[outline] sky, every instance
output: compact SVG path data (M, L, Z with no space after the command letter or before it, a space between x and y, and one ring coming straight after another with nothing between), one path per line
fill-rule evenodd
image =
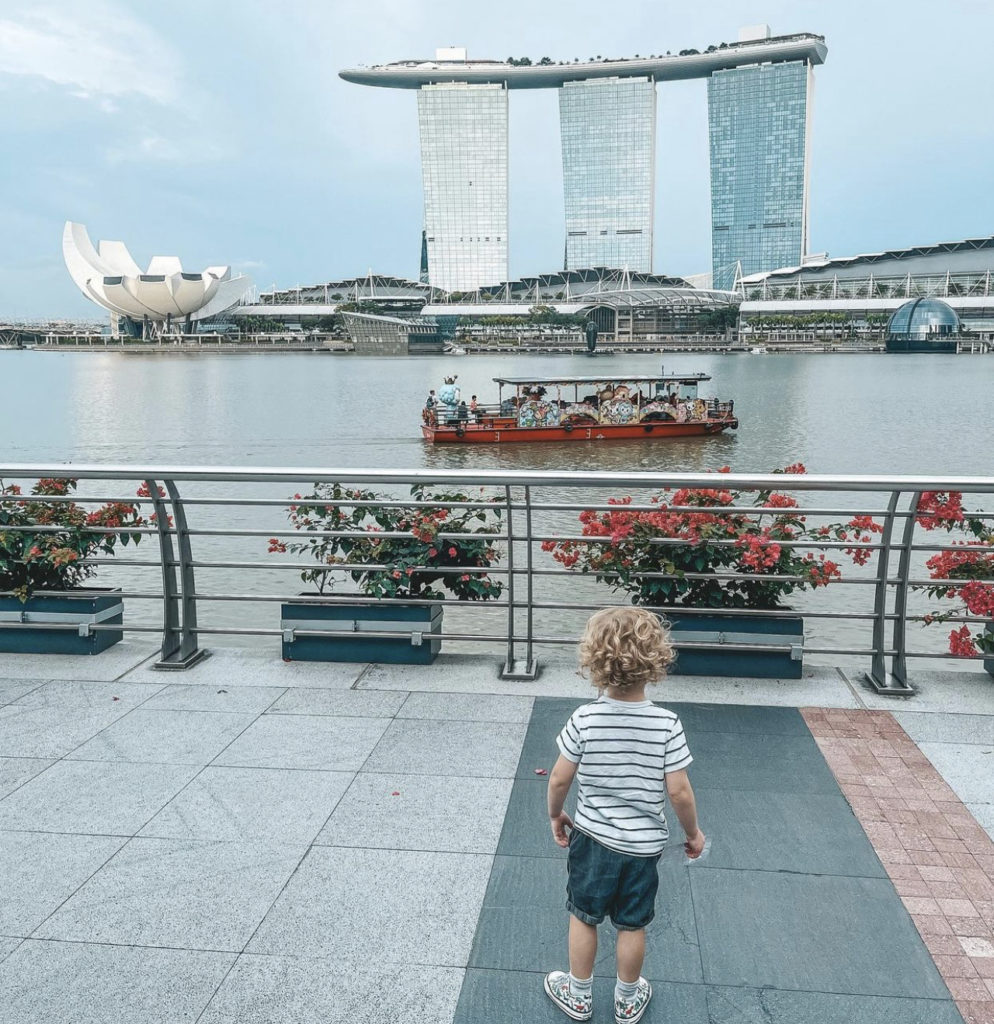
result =
M177 255L191 271L222 263L252 277L260 291L375 273L417 277L422 204L415 92L359 87L338 78L340 68L432 55L436 46L466 46L471 58L629 56L735 41L740 26L768 22L776 35L807 31L825 35L829 58L816 72L812 137L810 251L841 255L994 234L994 83L988 58L994 23L993 0L716 0L695 4L665 0L541 0L282 0L171 0L167 5L123 0L0 0L0 319L104 315L76 290L61 260L61 231L67 218L86 224L93 238L123 239L141 265L154 255ZM655 271L683 276L710 270L710 223L705 80L658 85ZM510 272L513 277L561 269L564 225L556 91L527 90L510 93Z

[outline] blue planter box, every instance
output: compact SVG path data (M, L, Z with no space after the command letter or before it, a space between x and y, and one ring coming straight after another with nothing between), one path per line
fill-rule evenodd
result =
M24 604L18 598L0 597L0 621L36 623L40 628L24 629L0 629L0 653L57 654L79 655L100 653L123 639L123 630L106 630L87 632L86 626L98 623L104 625L121 624L123 620L123 604L119 591L109 591L106 595L71 597L45 596L32 597ZM76 629L45 629L43 623L74 624Z
M431 664L438 655L441 641L431 636L441 631L443 609L441 605L407 605L385 603L375 605L321 604L286 603L281 606L282 652L284 661L316 661L371 662L398 664ZM295 636L297 630L305 631L328 630L328 636ZM395 632L396 637L363 636L371 632Z
M764 678L800 678L802 674L803 620L800 615L774 619L745 613L734 615L683 615L674 611L667 614L673 640L679 654L672 670L675 674L698 675L716 675ZM757 643L783 645L783 652L760 652L681 649L681 642L702 641L733 644Z

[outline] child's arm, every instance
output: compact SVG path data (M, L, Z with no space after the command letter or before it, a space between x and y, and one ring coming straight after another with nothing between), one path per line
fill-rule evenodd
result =
M573 829L573 822L563 809L566 796L573 781L579 764L560 755L549 777L548 792L548 808L553 837L559 847L567 847L569 842L566 828Z
M695 797L686 770L679 770L666 774L665 781L670 802L687 836L685 847L688 857L697 858L704 848L705 838L698 825Z

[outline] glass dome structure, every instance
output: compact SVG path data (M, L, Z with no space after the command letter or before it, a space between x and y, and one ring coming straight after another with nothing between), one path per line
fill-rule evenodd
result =
M935 339L960 334L960 320L954 309L945 302L935 298L917 298L904 303L892 314L888 322L886 331L888 340L925 342Z

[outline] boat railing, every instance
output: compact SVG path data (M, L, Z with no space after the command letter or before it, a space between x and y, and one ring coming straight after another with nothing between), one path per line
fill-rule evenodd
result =
M369 535L361 530L294 529L287 519L288 505L308 505L299 495L318 484L334 483L376 491L375 499L321 499L321 504L379 509L409 507L492 509L497 514L489 540L500 556L488 567L452 566L440 572L485 573L504 586L498 601L445 601L447 627L439 638L490 653L499 647L508 679L535 675L539 652L574 646L590 611L626 600L611 589L617 575L585 576L558 563L547 548L563 542L619 543L613 536L584 536L580 514L617 511L619 500L630 498L626 512L659 511L652 496L682 488L715 488L715 474L412 469L294 468L36 464L0 465L0 478L28 492L38 477L78 479L77 492L40 498L45 502L75 501L85 508L110 501L136 502L150 522L127 532L147 542L83 562L97 570L100 587L120 587L126 610L123 626L96 622L89 630L122 629L131 636L155 636L161 641L160 667L184 668L193 662L208 639L277 638L284 634L277 609L281 602L382 605L387 599L356 596L348 572L372 566L340 563L326 567L302 555L267 553L269 538L288 541ZM963 550L944 534L923 531L917 522L919 497L926 491L960 491L988 521L994 520L994 477L722 474L720 486L747 496L741 506L707 510L717 516L758 515L754 496L772 490L793 496L808 525L871 516L883 529L866 542L867 563L846 568L837 583L792 598L793 608L767 608L752 614L773 619L803 613L808 635L806 656L857 659L880 693L913 693L907 667L912 660L947 659L947 628L924 630L932 607L921 588L934 584L923 563L938 552ZM748 643L732 630L686 647L732 651L780 650L774 637L764 644ZM841 554L855 542L828 537L781 543L849 565ZM646 579L764 580L761 574L728 569L713 574L702 561L701 573L644 573ZM2 630L79 629L6 612L0 619ZM299 596L299 575L316 569L337 582L329 593ZM739 615L741 608L656 605L656 612L725 617ZM60 527L7 521L3 532L44 534ZM412 500L411 485L441 488L449 498ZM984 618L963 614L953 624L983 627ZM372 565L374 572L397 573L396 565ZM652 543L682 545L689 541L662 537ZM87 526L92 532L114 534L114 527ZM323 635L311 622L301 635ZM441 532L438 541L465 536ZM404 597L403 604L432 603ZM46 594L80 595L86 590Z

